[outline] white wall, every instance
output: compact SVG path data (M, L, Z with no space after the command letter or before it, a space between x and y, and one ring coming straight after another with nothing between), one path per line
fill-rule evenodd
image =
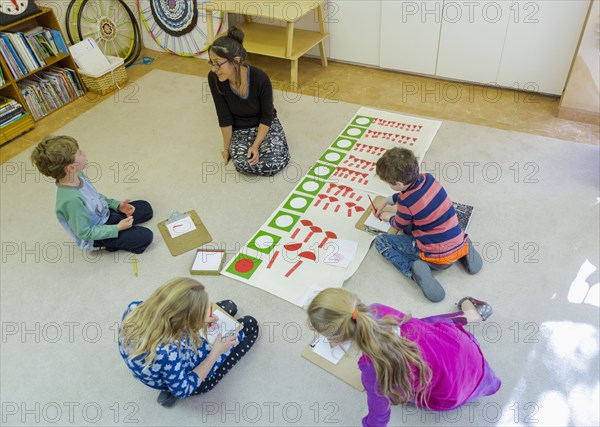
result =
M600 87L600 0L594 0L591 9L578 52L578 56L582 58L588 67L597 87Z
M600 1L594 0L588 17L574 64L562 98L558 117L597 124L600 116Z

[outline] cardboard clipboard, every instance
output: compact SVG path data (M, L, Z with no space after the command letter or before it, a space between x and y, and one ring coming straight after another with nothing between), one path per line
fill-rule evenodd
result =
M224 250L212 249L197 249L194 258L190 267L189 271L191 275L219 275L221 270L225 264L226 255ZM213 254L221 254L221 259L217 268L213 270L214 269L194 269L194 266L198 257L203 255L207 256L211 256Z
M235 334L237 335L243 328L242 324L240 323L223 309L215 303L211 303L212 311L215 315L217 311L223 316L229 319L229 321L235 324L235 329L232 330L228 329L224 330L223 328L218 329L218 333L222 333L222 336L226 335ZM204 337L205 340L209 341L209 345L211 345L208 337Z
M168 220L163 221L158 224L158 228L172 256L176 256L201 246L212 241L212 238L200 219L198 215L194 210L191 210L184 213L189 215L196 228L195 230L189 232L173 238L170 234L166 224L167 224Z
M361 377L361 372L358 366L358 361L361 355L360 349L359 351L354 343L336 365L332 363L313 351L312 347L309 343L300 355L307 360L308 360L359 391L364 391L364 388Z
M387 232L383 232L379 230L371 228L365 225L365 222L368 218L373 213L373 209L370 203L368 207L363 214L359 219L355 225L355 228L369 233L374 235L385 234L398 234L399 231L394 228L390 226ZM382 196L377 196L372 202L376 204L386 200L386 198Z

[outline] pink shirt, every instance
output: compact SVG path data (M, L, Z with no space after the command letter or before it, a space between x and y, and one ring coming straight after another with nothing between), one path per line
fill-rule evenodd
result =
M441 321L437 323L430 323L411 317L401 328L401 335L417 345L426 364L430 367L432 374L428 404L430 410L444 411L456 408L468 402L470 397L479 386L484 376L486 363L478 344L474 340L461 326L447 321ZM376 377L376 372L371 360L367 355L363 354L358 363L367 396L369 414L363 420L363 426L386 426L390 418L390 403L388 399L380 395ZM370 308L377 319L389 315L401 320L405 314L385 305L374 304Z

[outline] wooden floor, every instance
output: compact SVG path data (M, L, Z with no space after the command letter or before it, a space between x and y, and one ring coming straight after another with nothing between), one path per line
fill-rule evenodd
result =
M330 102L343 101L371 107L510 130L552 137L587 144L600 145L599 126L556 118L560 98L522 92L447 81L329 61L329 67L321 67L319 59L303 57L299 62L299 87L297 92L290 85L289 61L255 55L250 55L249 63L265 70L271 78L274 88L285 91L284 100L292 103L299 97L313 97L316 102ZM206 76L210 68L205 60L181 57L145 49L141 54L156 58L151 64L133 66L127 69L129 82L122 92L101 96L90 93L38 122L34 128L22 136L0 146L0 162L7 161L107 98L113 98L115 102L135 101L136 88L135 80L154 69L158 69L195 75Z

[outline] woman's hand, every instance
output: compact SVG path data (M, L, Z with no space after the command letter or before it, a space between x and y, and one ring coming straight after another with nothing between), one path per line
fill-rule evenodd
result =
M134 213L135 209L134 205L129 204L130 199L124 199L119 205L117 210L122 213L129 217Z
M259 160L260 157L259 152L259 148L254 145L252 145L248 150L247 154L248 160L249 165L253 166L257 164Z
M225 165L227 165L228 164L231 158L229 151L230 150L224 150L221 152Z

